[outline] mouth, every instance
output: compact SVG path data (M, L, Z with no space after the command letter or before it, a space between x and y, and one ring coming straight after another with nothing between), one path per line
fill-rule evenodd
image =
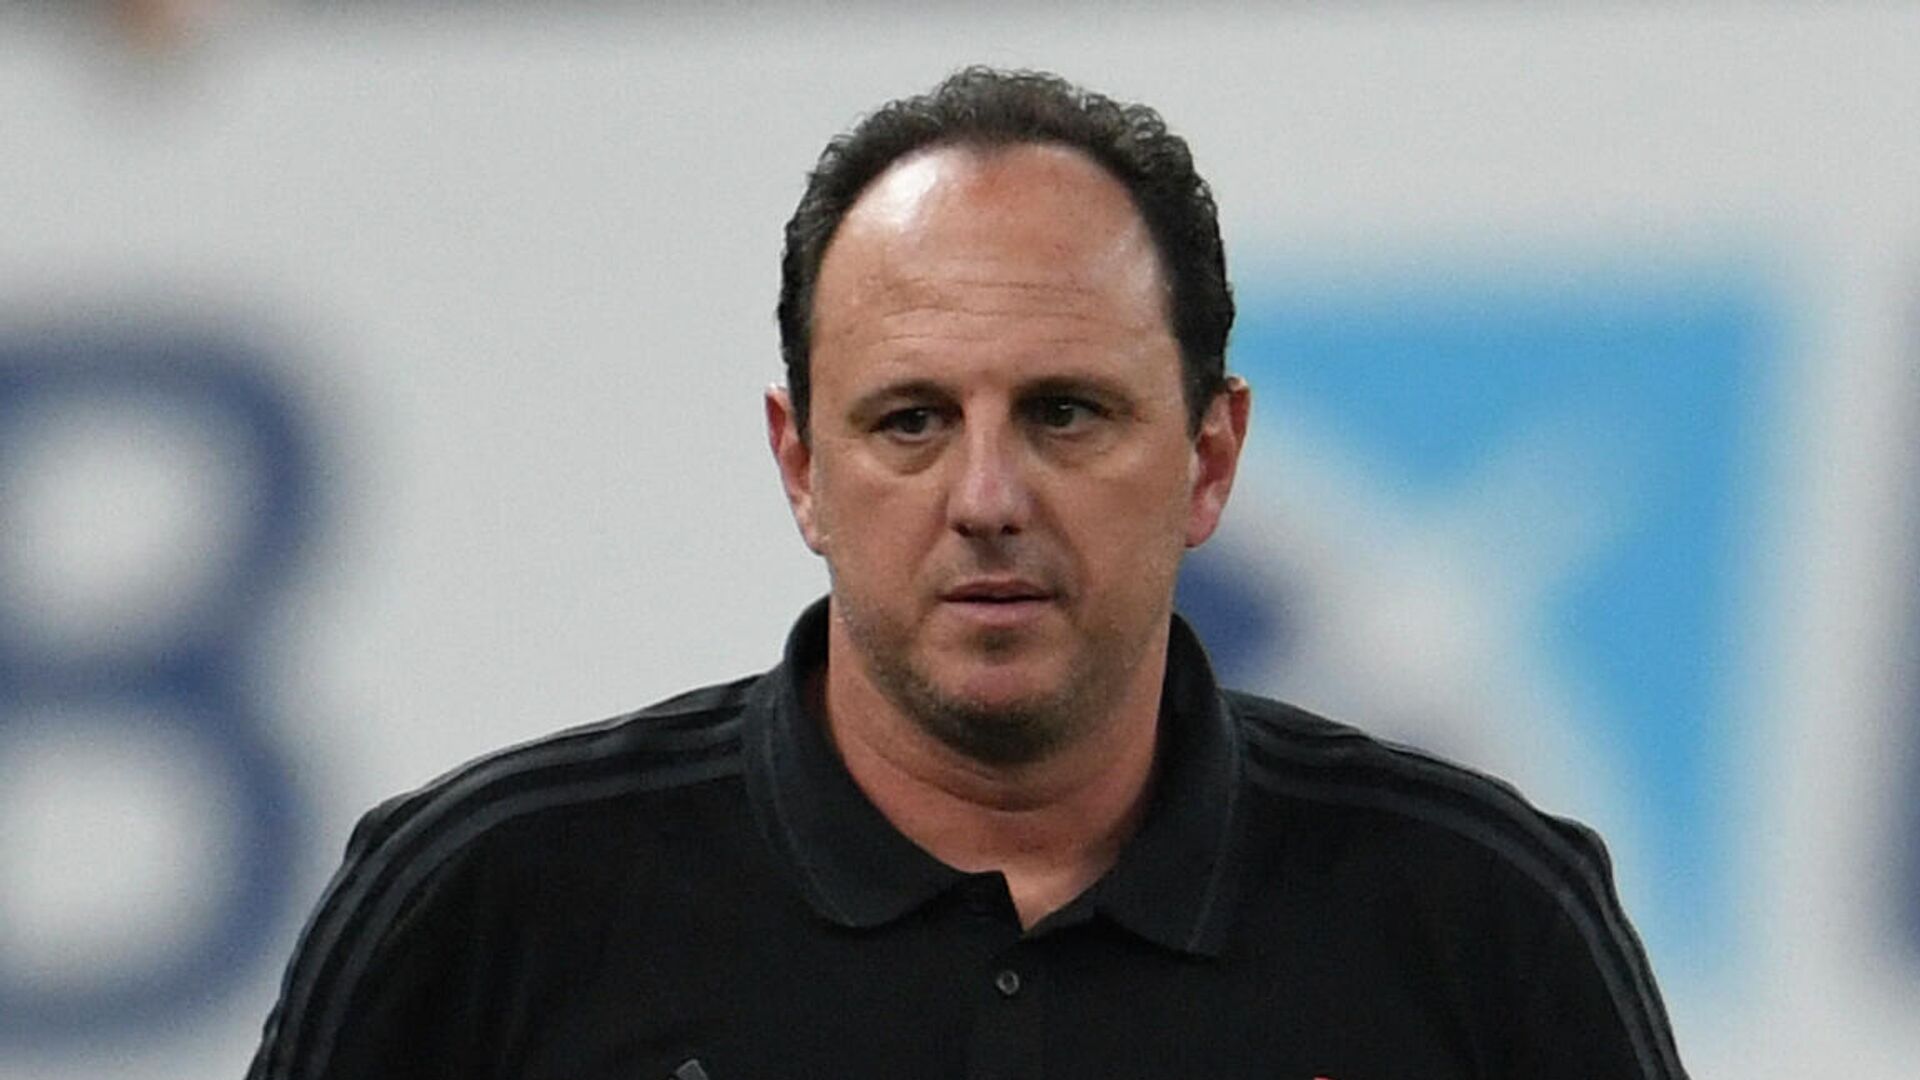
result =
M962 583L943 592L940 598L947 603L996 607L1011 607L1020 605L1051 602L1058 596L1054 591L1036 583L1020 579L984 579Z
M1027 579L996 578L971 580L949 588L941 594L942 609L976 631L999 634L1032 629L1055 614L1061 596L1057 591Z

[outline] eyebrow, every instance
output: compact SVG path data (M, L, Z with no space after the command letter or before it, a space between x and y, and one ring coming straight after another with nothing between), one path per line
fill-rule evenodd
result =
M1095 396L1114 401L1131 401L1132 395L1116 381L1095 375L1068 375L1046 376L1018 386L1018 396L1025 397L1067 394Z
M885 383L857 397L848 405L846 416L858 420L869 418L891 403L901 401L925 401L951 398L951 393L935 380L918 377Z
M1139 404L1132 393L1120 383L1094 374L1054 374L1016 385L1013 394L1015 404L1053 396L1090 398L1116 417L1130 417L1139 415ZM897 407L946 404L955 399L952 391L937 380L915 376L883 384L854 399L843 414L856 427L864 427L878 421L881 416Z

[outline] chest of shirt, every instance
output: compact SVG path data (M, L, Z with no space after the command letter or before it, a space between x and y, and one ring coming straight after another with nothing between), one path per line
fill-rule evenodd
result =
M665 1080L693 1061L708 1080L829 1076L843 1078L1280 1078L1286 1080L1405 1077L1433 1080L1482 1076L1487 1037L1469 1011L1456 1009L1443 959L1379 940L1356 947L1363 926L1300 925L1206 958L1170 951L1095 918L1035 936L1022 935L1007 910L961 890L884 927L856 930L835 926L775 889L746 904L705 904L690 890L680 901L579 919L492 961L494 993L470 1022L491 1033L513 1032L476 1065L506 1080Z

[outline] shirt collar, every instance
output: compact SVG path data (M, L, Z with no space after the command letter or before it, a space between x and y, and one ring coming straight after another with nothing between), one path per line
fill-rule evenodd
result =
M783 661L755 686L745 726L747 783L756 814L771 843L795 873L809 902L821 915L846 927L879 927L917 908L968 876L934 858L898 832L858 789L823 727L805 706L807 680L825 664L827 601L822 599L804 611L789 636ZM1212 677L1204 651L1185 621L1174 617L1161 708L1159 762L1146 816L1114 867L1067 910L1088 909L1163 947L1203 955L1219 954L1233 907L1238 858L1234 846L1242 764L1238 732Z

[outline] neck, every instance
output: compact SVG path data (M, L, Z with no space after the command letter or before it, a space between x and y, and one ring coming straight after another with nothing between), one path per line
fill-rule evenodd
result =
M1166 660L1165 636L1150 645L1147 656L1130 670L1119 701L1078 738L1041 760L1013 765L985 764L947 746L885 696L865 673L851 645L830 631L828 669L822 696L828 729L855 783L901 833L944 863L967 872L1000 871L1005 876L1023 927L1029 927L1078 896L1112 866L1144 813L1155 758L1160 696Z

